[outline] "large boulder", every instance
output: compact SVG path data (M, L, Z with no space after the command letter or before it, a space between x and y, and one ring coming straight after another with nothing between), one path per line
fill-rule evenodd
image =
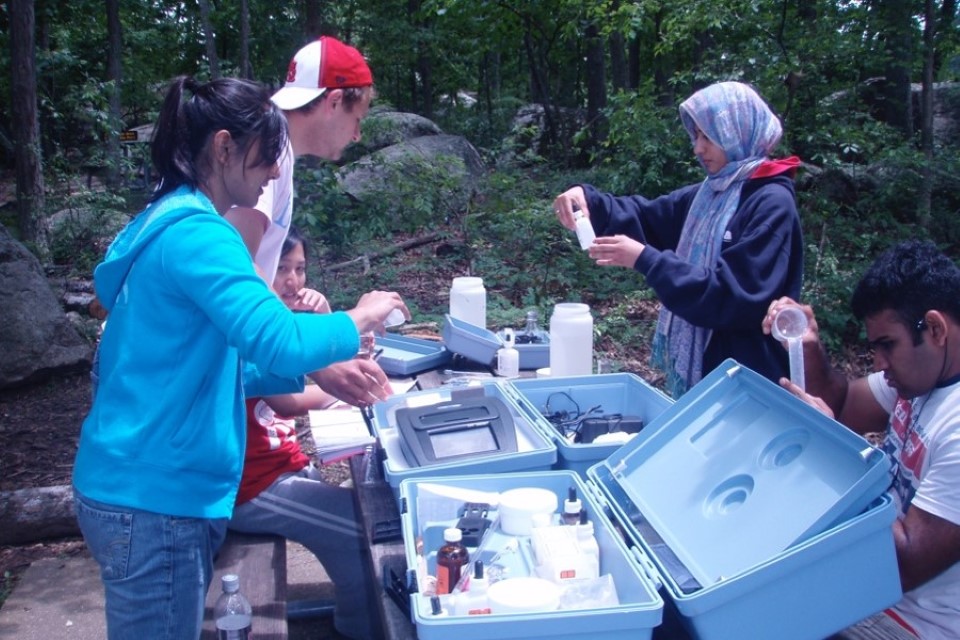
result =
M0 325L3 329L0 333L0 389L31 383L57 372L78 370L90 366L92 346L68 320L47 280L37 259L0 224Z
M381 149L418 137L443 134L443 132L436 123L418 114L382 109L373 109L363 121L361 141L350 145L345 151L341 159L342 165L352 162Z
M451 210L463 210L470 198L477 181L486 169L477 150L464 137L445 134L418 137L382 149L342 168L339 174L342 189L351 197L361 202L375 199L390 202L402 202L414 192L429 193L433 190L443 191L442 200L445 207Z

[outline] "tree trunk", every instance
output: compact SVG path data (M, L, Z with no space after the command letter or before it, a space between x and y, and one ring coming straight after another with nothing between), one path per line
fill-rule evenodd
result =
M921 106L921 147L925 158L920 198L918 205L918 223L925 229L929 229L932 222L931 217L933 181L932 170L934 163L933 117L933 89L935 58L935 50L936 12L933 0L925 0L925 24L923 33L924 49Z
M73 491L70 485L22 489L13 491L0 492L0 520L4 525L0 530L0 545L24 544L47 538L54 538L80 535L74 511Z
M609 45L611 65L611 81L614 89L619 90L626 89L628 85L626 56L625 51L625 41L623 33L619 31L614 31L609 38ZM614 13L618 11L620 6L620 0L615 0L612 6L612 10Z
M34 36L35 20L33 0L10 0L8 7L9 13L12 73L11 100L11 117L15 149L16 185L18 219L22 241L32 247L41 262L45 262L49 255L45 209L45 188L42 170L37 103Z
M249 36L250 32L249 15L249 5L248 0L241 0L240 9L240 63L239 71L240 77L248 79L252 78L252 71L249 59Z
M586 56L587 92L587 113L591 136L592 147L597 148L606 137L605 118L603 112L607 105L606 82L603 41L596 23L591 23L586 30L587 51Z
M210 9L209 0L199 0L199 6L200 10L202 27L204 32L206 51L209 63L211 80L220 78L218 53L217 55L215 36L210 17Z
M314 40L323 34L323 14L318 0L305 0L304 5L304 16L305 14L304 27L306 40Z
M108 40L107 61L107 79L110 84L109 95L109 115L111 125L108 130L107 137L106 169L108 186L114 188L120 183L122 164L119 134L123 126L121 114L122 62L122 29L119 12L119 0L106 0Z
M885 72L885 80L881 88L883 120L903 133L904 139L909 139L913 134L910 64L913 59L913 33L914 27L911 4L902 0L884 0L877 3L879 14L878 31L883 38L887 62Z

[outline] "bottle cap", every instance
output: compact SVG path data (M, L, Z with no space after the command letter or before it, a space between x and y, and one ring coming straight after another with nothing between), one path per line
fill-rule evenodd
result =
M223 593L236 593L239 589L239 577L234 574L227 574L222 576L221 581Z
M431 610L433 615L440 615L443 611L440 599L438 596L432 596L430 600L431 604Z
M455 527L449 527L444 530L444 540L447 542L460 542L462 539L462 532L459 528Z
M578 499L571 500L564 501L564 514L575 514L579 519L582 508L582 502Z
M483 560L477 560L474 564L474 576L473 574L474 579L485 579Z

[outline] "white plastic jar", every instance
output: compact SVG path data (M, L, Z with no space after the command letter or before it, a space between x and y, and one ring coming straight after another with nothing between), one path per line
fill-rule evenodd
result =
M453 279L449 294L450 298L449 312L452 317L476 326L486 328L486 291L481 277L457 277Z
M581 303L560 303L555 306L550 319L550 377L584 375L591 375L593 365L593 321L589 305Z

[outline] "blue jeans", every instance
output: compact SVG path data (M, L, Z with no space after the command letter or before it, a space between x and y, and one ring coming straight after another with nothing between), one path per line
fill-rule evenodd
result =
M105 593L108 640L141 640L145 638L160 640L196 640L200 635L203 618L205 596L213 574L214 557L226 535L226 519L206 519L168 516L130 508L113 506L88 499L75 491L75 507L79 525L88 548L100 566Z

